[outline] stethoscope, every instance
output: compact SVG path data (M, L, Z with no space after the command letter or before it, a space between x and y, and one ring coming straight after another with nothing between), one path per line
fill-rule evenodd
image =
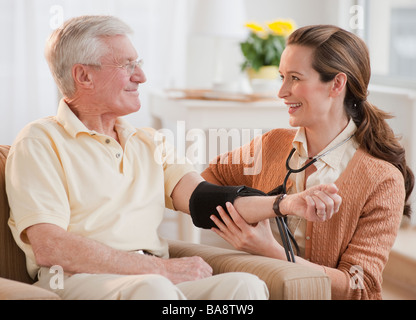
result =
M351 139L355 135L353 134L346 139L342 141L322 154L316 156L308 159L311 160L303 166L297 169L290 168L290 162L292 157L296 150L294 147L289 154L286 160L286 166L287 172L280 190L279 193L287 194L287 190L286 187L289 176L293 173L299 173L303 171L323 157L327 155L334 150L344 144ZM299 248L297 243L293 235L290 231L286 223L286 217L276 217L276 220L280 235L282 240L282 244L285 250L286 256L288 261L295 262L295 255L293 251L292 242L295 247L298 254L299 252Z

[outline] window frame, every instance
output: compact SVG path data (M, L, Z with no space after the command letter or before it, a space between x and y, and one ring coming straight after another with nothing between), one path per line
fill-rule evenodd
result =
M344 28L360 36L366 43L369 49L372 66L372 71L371 84L387 86L399 88L416 89L416 76L414 79L401 76L394 75L390 72L387 74L377 72L377 67L374 65L381 62L377 62L375 56L372 52L376 51L373 45L372 32L375 28L371 24L373 19L378 19L371 11L371 0L340 0L339 9L339 25ZM383 5L387 1L393 1L391 0L383 0L383 2L376 0L378 5ZM390 48L391 41L389 38L386 47ZM410 2L411 6L416 8L416 2ZM411 0L399 0L403 3ZM396 7L397 0L395 4Z

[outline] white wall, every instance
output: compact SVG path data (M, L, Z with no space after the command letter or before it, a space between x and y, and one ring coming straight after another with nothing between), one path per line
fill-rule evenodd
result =
M52 30L51 22L55 21L55 12L50 10L54 7L61 7L64 20L74 16L85 14L110 14L118 16L132 26L135 32L133 42L141 56L145 58L145 71L149 80L141 88L142 108L140 112L128 117L137 126L151 125L148 109L148 93L155 88L168 87L210 87L214 78L215 40L194 35L188 28L192 17L191 9L197 0L38 0L0 0L0 35L3 40L3 45L0 55L0 133L1 143L11 144L19 131L29 122L55 113L57 104L57 91L43 56L44 42ZM348 0L294 0L290 1L276 0L243 0L246 7L246 21L253 20L260 22L283 18L291 18L300 26L307 24L322 23L336 23L340 4ZM241 78L240 65L242 59L237 40L233 41L223 41L221 60L223 66L222 79L228 82L238 82Z
M294 0L290 1L278 0L244 0L246 8L246 21L254 21L261 23L278 19L291 19L295 21L298 27L311 24L337 24L338 18L338 9L342 1L326 0ZM215 70L214 65L216 56L215 52L218 47L218 41L212 38L192 34L192 29L188 39L188 63L186 72L187 86L196 88L205 87L211 87L213 81L215 76ZM223 39L220 44L222 53L220 61L223 67L222 78L226 82L234 81L238 82L241 76L240 70L240 66L242 59L238 42L241 40Z

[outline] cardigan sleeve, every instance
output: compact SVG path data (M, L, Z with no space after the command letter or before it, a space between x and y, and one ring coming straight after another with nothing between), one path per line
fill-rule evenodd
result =
M279 183L281 184L283 180L285 172L285 160L292 147L292 141L297 130L289 129L275 129L265 133L261 137L257 137L247 144L230 152L220 155L214 159L201 175L209 182L220 185L244 185L262 190L262 191L267 192L275 188Z
M241 147L220 155L211 161L209 167L202 172L201 176L209 182L219 185L226 185L230 186L237 185L241 185L252 186L253 182L253 176L257 174L261 171L262 159L262 137L257 137L247 144Z

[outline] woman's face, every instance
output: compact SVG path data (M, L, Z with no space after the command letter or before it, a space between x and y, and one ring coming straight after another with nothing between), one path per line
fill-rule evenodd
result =
M321 81L319 73L312 68L312 62L314 49L305 46L293 45L287 46L282 55L279 70L283 82L278 95L285 103L289 108L288 112L290 116L289 124L294 127L304 127L310 129L321 129L338 120L343 111L343 107L339 99L334 99L330 92L333 87L333 81L325 83Z

